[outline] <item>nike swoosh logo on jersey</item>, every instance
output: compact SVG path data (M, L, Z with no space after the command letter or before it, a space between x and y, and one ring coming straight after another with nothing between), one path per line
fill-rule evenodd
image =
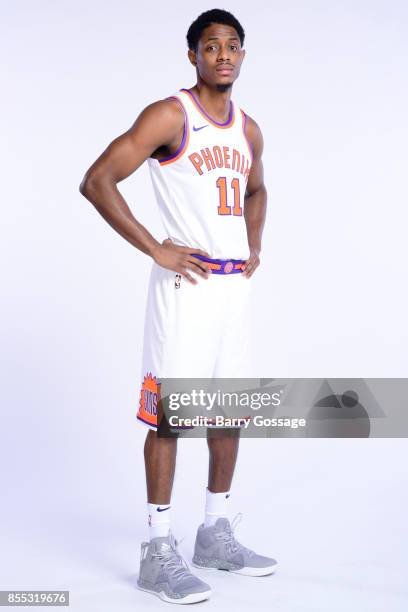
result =
M166 508L162 508L158 507L157 510L158 512L162 512L166 510L169 510L170 506Z
M193 126L193 131L198 131L209 126L207 125L209 124L198 127Z

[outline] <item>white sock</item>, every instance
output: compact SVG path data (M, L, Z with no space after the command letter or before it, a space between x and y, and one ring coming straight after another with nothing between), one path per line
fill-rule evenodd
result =
M150 540L156 537L166 537L170 528L170 504L154 504L147 502L149 533Z
M215 524L218 518L228 516L227 512L228 500L230 496L230 491L225 492L215 493L211 492L207 487L206 492L205 515L204 526L207 527Z

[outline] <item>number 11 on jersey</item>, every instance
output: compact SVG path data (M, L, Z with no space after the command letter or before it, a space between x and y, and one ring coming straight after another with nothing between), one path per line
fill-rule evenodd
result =
M227 181L226 177L219 177L216 182L216 185L219 191L219 197L218 214L223 215L232 215L242 216L242 209L240 205L240 187L238 178L233 178L231 182L231 186L233 190L234 194L234 203L233 208L227 204Z

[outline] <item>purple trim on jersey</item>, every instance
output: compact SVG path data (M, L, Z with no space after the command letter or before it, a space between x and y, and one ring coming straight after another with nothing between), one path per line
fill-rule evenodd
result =
M156 431L158 428L158 427L149 422L138 415L136 415L137 419L138 419L150 427L155 429Z
M182 142L178 148L175 153L165 158L158 160L160 164L161 163L166 162L173 159L178 156L180 152L184 147L186 141L188 130L188 117L186 111L182 102L175 96L171 96L166 99L173 99L177 101L181 107L184 113L185 120L184 121L184 130Z
M181 88L180 92L181 91L183 91L190 95L194 100L197 105L205 116L211 121L217 125L221 126L225 126L229 124L231 122L233 113L232 101L230 99L230 107L229 114L228 118L226 122L222 123L216 121L206 112L192 92L185 88Z
M251 159L252 162L254 158L254 153L252 144L249 140L246 134L246 127L247 117L245 112L243 111L242 110L244 117L244 124L243 129L245 138L249 146L252 157L252 161Z

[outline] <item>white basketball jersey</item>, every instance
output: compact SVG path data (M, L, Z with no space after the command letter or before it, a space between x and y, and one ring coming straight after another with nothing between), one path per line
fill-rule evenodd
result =
M182 142L176 153L159 161L153 158L147 159L154 189L167 235L177 244L205 250L212 258L229 259L248 259L249 251L244 211L244 200L249 173L253 158L251 146L245 135L246 114L231 100L228 120L224 123L215 122L200 105L196 97L186 89L180 89L170 98L175 98L184 110L185 118L184 134Z

